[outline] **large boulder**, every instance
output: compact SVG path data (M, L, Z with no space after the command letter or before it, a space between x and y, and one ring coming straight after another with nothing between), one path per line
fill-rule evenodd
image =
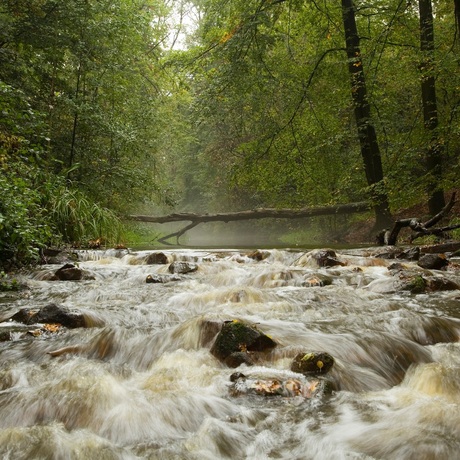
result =
M32 311L28 309L22 309L10 318L11 321L20 322L26 324L35 324L39 323L54 324L59 324L68 328L72 328L87 327L87 323L83 314L71 311L65 308L52 303L37 311Z
M236 367L243 363L250 364L252 360L250 353L255 352L264 352L272 349L277 346L276 342L264 333L258 330L255 326L251 326L240 321L234 320L224 323L210 351L217 359L231 367Z
M444 254L425 254L420 257L418 261L419 266L425 269L434 269L438 270L442 269L447 266L449 262Z

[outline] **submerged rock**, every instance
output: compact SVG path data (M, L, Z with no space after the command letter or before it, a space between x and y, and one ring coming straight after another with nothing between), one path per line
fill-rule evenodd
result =
M270 350L277 346L275 341L260 331L255 326L251 326L236 320L225 322L220 331L210 351L216 358L223 362L232 367L236 367L244 362L248 363L252 361L251 357L244 357L241 355L235 355L235 353L241 353L246 356L250 352L262 352ZM230 358L227 364L227 358Z
M332 284L333 280L332 278L322 274L317 273L319 274L309 275L304 276L304 280L301 285L304 287L319 287L328 286Z
M309 352L305 353L300 353L296 355L291 365L291 371L299 373L306 375L314 375L321 374L323 375L329 372L329 371L333 366L335 361L332 356L325 352Z
M145 257L144 262L144 263L149 265L158 264L167 264L169 261L167 255L162 252L153 252Z
M270 252L268 251L256 250L247 254L247 257L257 261L261 261L266 259L270 256Z
M212 342L220 331L222 327L222 323L218 321L204 319L201 323L199 339L199 342L202 347L210 346Z
M22 309L10 318L10 321L18 322L29 325L38 323L55 324L59 324L68 328L72 328L87 327L87 323L83 314L71 311L63 307L60 307L55 304L50 304L37 311L35 311L28 309Z
M313 250L305 254L297 260L296 265L305 266L315 267L326 268L337 266L343 266L347 264L338 260L337 256L335 251L331 249L316 249L318 250Z
M240 351L238 352L234 352L225 358L224 362L228 367L232 368L236 368L243 364L250 366L254 364L254 362L252 358L247 352Z
M146 278L146 283L166 283L174 281L179 281L183 278L175 274L171 275L161 274L155 274L151 275L149 274Z
M323 379L314 379L309 381L301 378L285 378L279 377L259 378L249 377L242 373L236 372L230 376L230 381L234 383L230 388L230 393L232 396L249 395L255 395L267 397L295 397L310 398L330 393L332 388L329 382Z
M197 271L198 269L198 265L194 263L185 262L181 261L175 261L170 264L168 268L168 271L173 274L185 274Z

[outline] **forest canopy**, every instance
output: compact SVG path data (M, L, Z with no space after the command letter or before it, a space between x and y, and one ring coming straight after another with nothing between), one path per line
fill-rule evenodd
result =
M377 223L388 224L395 210L424 201L433 215L445 205L444 192L458 187L460 139L459 5L457 1L417 0L361 1L233 0L162 1L90 0L5 0L0 7L0 252L4 261L34 260L43 246L65 242L82 244L101 238L113 244L123 239L118 220L128 213L165 211L214 212L262 208L289 208L371 201Z

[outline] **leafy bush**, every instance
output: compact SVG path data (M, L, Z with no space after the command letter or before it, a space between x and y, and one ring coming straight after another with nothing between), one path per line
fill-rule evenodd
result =
M39 259L39 249L52 239L52 229L45 217L45 211L41 205L41 196L33 181L27 175L25 165L22 164L20 176L15 172L16 168L9 167L8 170L0 169L0 188L2 192L0 203L0 264L5 268L10 268L14 266L35 262Z
M48 196L46 206L49 211L49 218L65 242L75 244L80 246L84 246L90 241L98 240L106 244L115 244L119 242L122 236L123 228L121 221L111 210L100 206L91 200L82 192L76 189L71 189L63 185L60 185L50 191Z
M21 289L21 286L15 278L10 278L4 271L0 271L0 292L11 291L17 291Z

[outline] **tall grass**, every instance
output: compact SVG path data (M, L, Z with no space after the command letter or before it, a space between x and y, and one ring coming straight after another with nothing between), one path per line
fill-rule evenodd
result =
M123 234L123 226L121 221L114 212L97 204L88 198L85 194L78 190L74 189L69 189L64 186L60 186L54 190L48 202L47 207L50 213L49 217L57 231L61 234L65 242L85 246L90 241L98 240L107 245L113 245L121 242Z

